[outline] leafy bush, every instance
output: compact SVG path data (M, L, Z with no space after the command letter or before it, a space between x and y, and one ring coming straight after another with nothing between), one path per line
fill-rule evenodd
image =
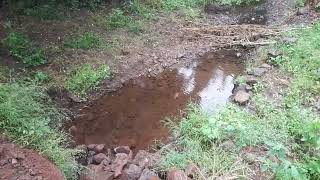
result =
M71 48L84 49L90 49L99 47L103 44L102 43L99 37L99 36L94 33L90 32L87 32L83 34L78 36L78 37L73 38L68 40L64 43L65 47Z
M24 9L23 12L23 14L30 16L35 17L38 19L43 21L48 20L61 20L65 17L64 13L64 9L60 6L59 6L52 4L47 4L43 5L35 6L33 7Z
M118 9L113 9L111 14L107 17L107 28L114 30L113 29L128 27L127 26L132 23L133 20L132 19L130 16L125 15L123 10L116 8Z
M74 156L78 152L75 150L66 148L69 140L68 136L64 133L58 130L62 125L62 120L64 117L52 104L49 97L39 87L33 86L27 86L21 85L14 83L16 84L0 84L0 131L14 140L14 141L23 146L34 149L45 155L59 167L67 178L71 179L75 179L79 170L79 167L76 162Z
M31 40L24 35L20 33L15 32L11 32L6 38L2 40L3 45L8 48L11 54L28 66L36 66L41 65L46 63L46 58L43 50L40 49L36 47L35 46L31 41Z
M110 69L107 65L103 65L98 68L94 68L92 65L86 64L79 68L75 69L67 80L66 83L66 88L70 91L74 93L79 96L84 96L88 90L94 88L103 80L110 77L111 75Z
M92 10L93 10L97 8L103 4L105 2L102 0L63 0L65 1L59 0L11 0L4 0L4 4L8 4L8 8L12 11L19 13L23 13L25 9L26 9L44 6L49 6L49 7L54 9L58 6L63 6L71 8L88 8Z

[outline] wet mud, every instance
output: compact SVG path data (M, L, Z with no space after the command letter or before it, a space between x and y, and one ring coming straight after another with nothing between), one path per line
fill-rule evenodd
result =
M118 91L104 96L94 102L90 107L83 109L79 118L74 121L75 130L73 133L75 141L79 144L94 144L103 143L111 146L128 145L135 149L147 149L157 140L165 141L168 136L168 129L164 127L163 120L167 117L172 117L178 115L186 106L191 101L198 103L205 111L214 111L221 105L227 103L234 86L233 82L236 75L242 72L244 67L241 60L237 56L235 51L231 50L225 50L206 54L200 59L192 63L188 66L166 71L154 77L141 77L130 81L122 88Z

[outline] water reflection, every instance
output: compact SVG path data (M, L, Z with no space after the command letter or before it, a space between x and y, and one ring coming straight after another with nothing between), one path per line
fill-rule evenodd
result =
M207 111L212 112L220 106L224 105L228 102L228 98L232 95L232 91L234 87L234 73L230 73L229 71L224 72L224 67L220 65L216 67L208 67L206 68L212 70L208 72L207 70L199 71L198 63L194 62L193 64L187 67L180 68L177 75L183 77L183 84L181 90L185 95L189 95L194 94L198 97L197 103L201 106L203 110ZM198 79L204 76L204 72L209 78L196 81L196 76L198 76ZM225 66L229 66L228 62ZM210 63L206 64L210 66ZM216 64L211 64L213 66ZM193 92L197 90L197 92Z

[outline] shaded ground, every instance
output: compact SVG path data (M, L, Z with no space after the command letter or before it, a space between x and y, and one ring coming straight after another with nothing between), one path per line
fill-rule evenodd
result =
M7 142L3 140L0 140L0 179L7 180L23 179L24 180L39 180L43 179L52 180L63 180L64 177L60 170L48 160L40 155L36 152L28 149L20 148L16 145L12 143Z

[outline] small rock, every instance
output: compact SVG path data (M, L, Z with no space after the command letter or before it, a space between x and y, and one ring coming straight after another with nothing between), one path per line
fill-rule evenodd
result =
M88 150L86 145L78 145L78 147L77 145L75 149L77 149L83 151L83 152L87 152L87 150Z
M193 179L196 175L198 172L198 167L194 164L190 164L186 167L185 171L186 175L190 178Z
M272 66L268 64L265 63L259 66L261 68L265 68L270 70L271 68L272 70Z
M267 53L269 57L271 57L275 58L282 55L282 52L277 49L272 49L268 50L268 53Z
M110 165L111 161L111 159L109 158L105 159L100 163L105 166Z
M124 153L118 153L116 154L116 158L112 163L111 168L114 173L115 171L114 176L115 178L119 176L120 175L121 175L122 170L124 166L128 163L129 159L129 155Z
M160 179L156 173L148 169L144 169L139 179L140 180L160 180Z
M268 70L269 69L258 67L256 68L254 68L253 71L253 75L256 76L260 77L261 76L265 74Z
M151 157L150 159L150 153L146 152L148 151L143 150L139 150L132 162L133 163L143 168L147 166L150 161Z
M130 154L131 150L129 146L120 146L114 149L115 153L121 153Z
M87 146L88 150L90 151L94 151L94 149L96 145L97 144L91 144Z
M129 180L135 180L139 178L142 172L142 168L136 165L132 164L130 164L128 168L125 171L127 175Z
M184 171L180 170L173 170L169 171L169 172L167 176L167 180L187 180L188 178Z
M247 76L245 76L245 80L248 85L252 86L258 82L258 79L256 77L249 75Z
M250 94L245 91L240 91L236 92L236 93L234 97L234 101L240 104L240 105L244 105L245 104L249 101L250 97Z
M101 153L98 154L93 156L93 163L98 164L99 164L104 160L108 158L105 154Z
M99 144L95 146L93 150L95 152L98 154L98 153L102 153L105 149L105 145L103 144Z
M320 97L314 104L315 108L319 111L320 111Z
M252 86L248 85L245 85L245 90L247 91L251 91L252 90Z
M13 158L11 160L12 165L13 164L17 164L18 163L17 159Z
M297 38L291 37L284 37L282 40L282 42L288 44L292 44L297 42Z
M29 169L29 173L31 176L35 176L37 174L31 169Z
M234 142L230 140L226 140L228 141L225 141L222 143L220 145L221 148L226 151L231 152L236 149L236 146Z
M310 11L310 6L306 6L298 9L296 14L299 16L300 15L304 15L309 13Z
M242 55L239 51L237 54L236 52L236 55L239 59Z
M113 178L113 173L109 171L104 171L104 170L101 166L95 165L89 165L87 169L81 172L80 176L80 180L112 180Z

